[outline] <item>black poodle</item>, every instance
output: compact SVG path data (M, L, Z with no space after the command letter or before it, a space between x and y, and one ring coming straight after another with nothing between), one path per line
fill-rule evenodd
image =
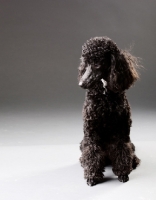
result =
M90 39L83 45L82 50L81 62L79 68L79 86L87 90L83 109L84 131L84 137L80 145L80 148L82 152L80 159L81 164L84 169L84 178L87 179L87 184L91 186L104 181L104 167L109 163L111 163L114 174L118 176L118 180L122 182L126 182L130 179L128 176L132 170L136 168L140 162L140 161L135 154L135 147L130 139L130 128L132 123L130 107L125 94L125 90L129 88L139 77L136 69L138 66L137 58L131 55L128 51L124 51L118 48L116 44L112 40L107 37L96 37Z

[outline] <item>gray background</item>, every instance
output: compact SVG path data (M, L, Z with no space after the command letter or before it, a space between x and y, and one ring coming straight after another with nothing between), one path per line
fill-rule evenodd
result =
M140 71L140 80L136 82L135 86L126 92L132 109L133 126L131 133L132 140L156 140L155 128L156 114L155 88L156 82L155 76L156 70L155 66L156 60L155 41L156 25L155 21L156 17L156 2L153 0L126 1L120 0L116 1L110 0L59 0L55 1L49 0L26 0L24 1L18 0L10 1L1 1L0 12L1 35L0 58L0 145L17 145L60 144L77 144L81 141L83 134L81 110L85 95L85 90L78 87L77 76L81 53L81 49L84 42L94 36L107 36L113 39L119 47L123 49L133 47L132 53L138 57L142 58L141 63L144 67Z
M23 108L26 107L31 109L35 107L42 108L55 108L62 109L66 108L77 109L81 109L82 104L84 97L84 91L77 86L77 69L83 43L88 39L95 36L107 36L114 40L121 49L133 47L132 53L137 56L142 58L142 64L145 68L140 70L141 78L136 84L136 86L128 91L129 100L133 108L139 107L142 109L150 108L154 109L156 104L155 97L156 97L155 88L156 81L155 77L156 67L155 69L156 58L155 43L156 25L155 21L156 17L156 1L152 0L125 1L121 0L116 1L114 0L54 0L24 0L26 1L17 0L11 1L1 1L0 14L1 33L0 42L1 43L0 50L0 106L5 107Z

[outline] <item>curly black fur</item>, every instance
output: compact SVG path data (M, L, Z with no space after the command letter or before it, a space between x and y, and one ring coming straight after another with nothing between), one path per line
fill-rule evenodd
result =
M103 174L105 166L109 160L112 165L114 174L118 176L119 181L124 182L129 180L128 176L132 170L136 168L140 161L135 154L135 148L130 139L130 128L132 123L130 107L125 94L125 90L129 88L139 77L136 68L138 66L136 58L127 51L120 50L114 42L107 37L97 37L89 39L83 46L82 51L81 62L79 68L79 85L83 88L87 90L83 109L84 131L84 137L80 145L80 148L82 152L80 159L81 164L84 169L84 177L87 181L88 185L94 185L98 183L103 182L104 178Z

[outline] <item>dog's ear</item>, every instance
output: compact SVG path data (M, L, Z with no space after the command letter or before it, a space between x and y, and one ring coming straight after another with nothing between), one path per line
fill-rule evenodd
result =
M137 72L138 63L137 58L133 56L127 51L121 51L117 56L115 55L111 55L111 61L110 74L108 80L108 86L112 91L116 92L120 92L125 90L129 88L139 77L138 73Z

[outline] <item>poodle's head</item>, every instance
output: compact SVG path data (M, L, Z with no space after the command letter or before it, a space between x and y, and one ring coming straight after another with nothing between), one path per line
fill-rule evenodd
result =
M133 56L127 51L120 50L117 46L112 40L107 37L94 37L96 38L92 38L85 43L82 47L82 51L81 62L79 68L79 86L80 86L85 89L89 89L99 82L103 79L107 82L107 88L115 92L120 92L125 90L129 88L138 78L138 74L136 70L137 65L137 59Z

